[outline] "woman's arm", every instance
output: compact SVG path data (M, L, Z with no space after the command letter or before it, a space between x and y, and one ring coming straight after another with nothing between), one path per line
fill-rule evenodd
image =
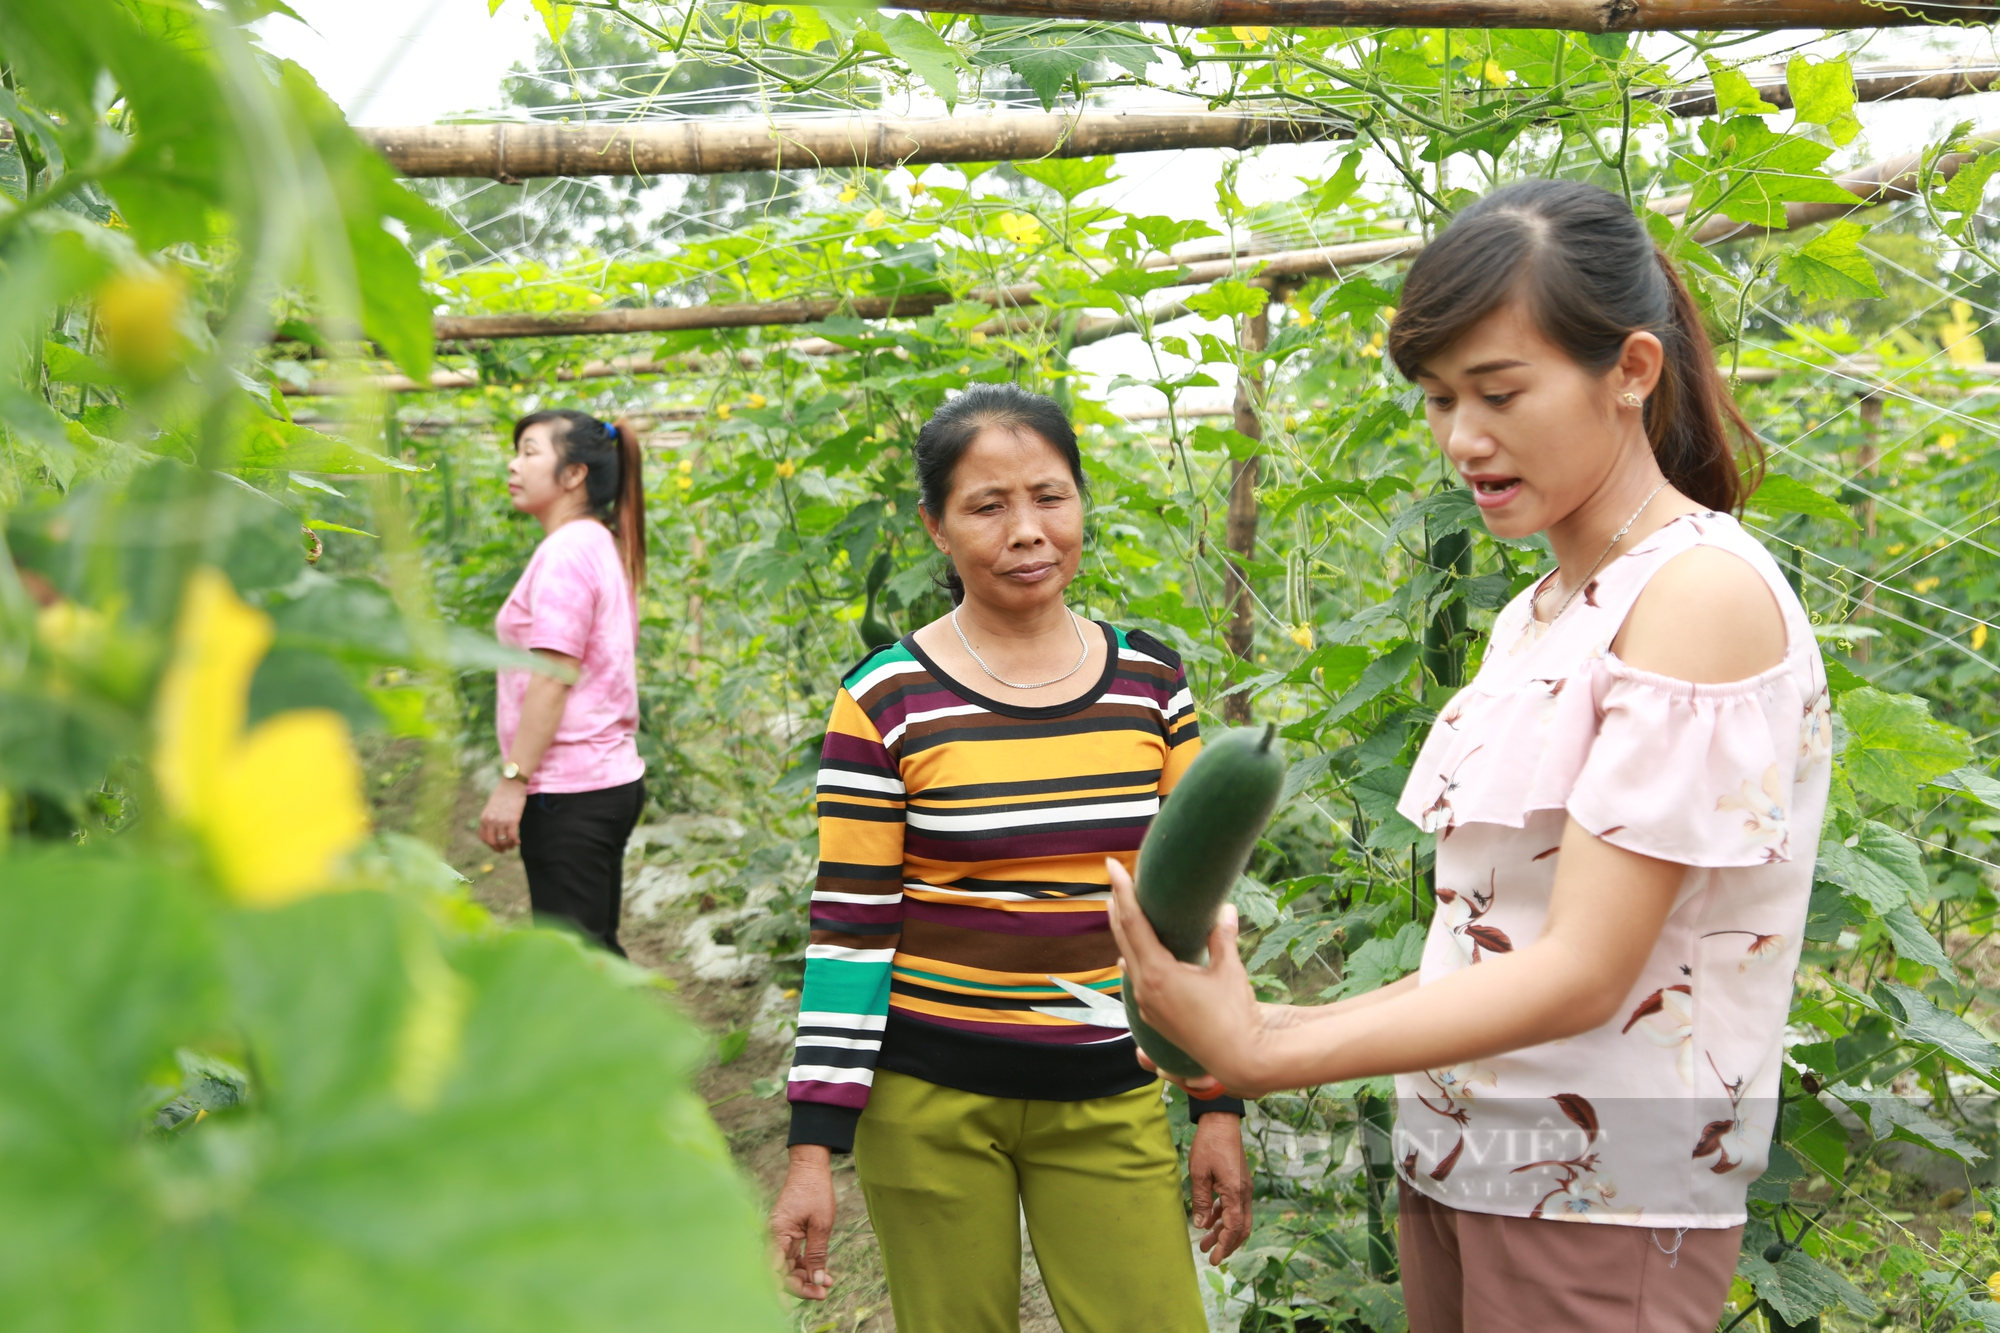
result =
M552 675L536 672L528 682L511 751L501 759L518 766L520 777L499 779L480 820L480 839L495 851L505 851L519 844L519 822L525 806L528 780L544 758L559 728L572 683ZM580 668L580 659L551 650L536 650L536 655L567 670L573 680Z
M1258 1011L1236 948L1234 913L1226 913L1210 943L1210 967L1179 963L1159 942L1139 908L1130 878L1114 867L1112 921L1142 1016L1240 1095L1448 1066L1582 1033L1607 1021L1630 993L1671 909L1687 868L1613 847L1570 821L1566 830L1544 935L1525 949L1488 958L1427 986L1383 989L1395 994L1302 1022L1273 1027Z

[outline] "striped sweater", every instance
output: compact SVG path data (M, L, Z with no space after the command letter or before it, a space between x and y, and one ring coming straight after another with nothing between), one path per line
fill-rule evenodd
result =
M1109 650L1102 675L1082 697L1060 705L1028 707L988 699L945 675L910 637L873 653L846 677L832 710L819 773L820 856L795 1055L787 1089L793 1112L791 1141L848 1150L877 1067L992 1097L1084 1101L1150 1083L1127 1033L1037 1011L1078 1006L1052 976L1119 997L1118 950L1108 926L1106 856L1132 866L1147 826L1200 747L1195 712L1178 656L1150 636L1102 625ZM1241 1103L1220 1097L1195 1109L1241 1111Z

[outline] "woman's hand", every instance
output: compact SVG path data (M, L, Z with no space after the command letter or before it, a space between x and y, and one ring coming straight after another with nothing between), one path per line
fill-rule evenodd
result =
M1188 1161L1196 1227L1207 1229L1200 1245L1212 1265L1218 1265L1242 1246L1251 1231L1252 1207L1252 1182L1242 1143L1240 1116L1212 1111L1198 1119Z
M1106 858L1111 887L1110 923L1122 954L1123 978L1144 1020L1210 1070L1209 1079L1173 1080L1198 1095L1213 1096L1224 1087L1238 1096L1254 1096L1269 1090L1258 1071L1267 1028L1237 950L1237 919L1233 907L1225 906L1209 939L1210 963L1205 967L1180 962L1159 940L1139 905L1133 881L1119 862Z
M481 815L479 833L481 841L494 850L503 852L519 846L520 821L525 807L527 785L523 780L503 778L498 782Z
M830 1152L825 1146L793 1145L786 1179L771 1212L769 1226L777 1252L778 1265L787 1289L795 1296L814 1301L826 1299L835 1278L826 1269L830 1237L836 1214L836 1199L831 1175Z

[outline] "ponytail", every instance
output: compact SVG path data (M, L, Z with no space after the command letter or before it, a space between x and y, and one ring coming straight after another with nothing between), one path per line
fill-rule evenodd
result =
M607 423L579 410L543 410L522 417L514 426L513 439L517 449L523 431L534 425L553 422L563 427L555 440L558 451L558 468L579 464L586 466L585 493L593 516L613 532L628 578L635 593L644 587L646 563L644 499L641 450L636 432L627 422Z
M620 421L611 425L616 434L619 469L617 492L613 505L615 522L613 530L630 581L635 593L643 589L646 573L645 501L642 474L642 455L637 433L628 421Z
M1673 307L1667 328L1657 331L1666 354L1662 375L1644 410L1645 426L1657 461L1666 479L1685 496L1716 511L1738 511L1761 481L1764 461L1761 442L1747 423L1722 378L1696 302L1666 254L1654 246L1654 257ZM1731 428L1747 454L1748 469L1739 465L1730 438Z
M1739 509L1762 476L1763 450L1720 377L1698 307L1672 264L1624 199L1598 187L1570 181L1534 180L1505 187L1468 206L1411 264L1389 333L1388 349L1404 376L1415 380L1418 370L1500 306L1519 298L1541 333L1592 374L1603 376L1619 361L1630 334L1643 331L1658 336L1666 355L1662 375L1643 412L1656 460L1667 480L1693 501L1720 512ZM1748 456L1748 477L1736 458L1738 443Z

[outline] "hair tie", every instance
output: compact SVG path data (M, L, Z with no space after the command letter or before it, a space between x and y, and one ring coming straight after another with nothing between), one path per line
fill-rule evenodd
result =
M601 422L606 437L611 440L618 440L619 434L616 425L610 422Z

